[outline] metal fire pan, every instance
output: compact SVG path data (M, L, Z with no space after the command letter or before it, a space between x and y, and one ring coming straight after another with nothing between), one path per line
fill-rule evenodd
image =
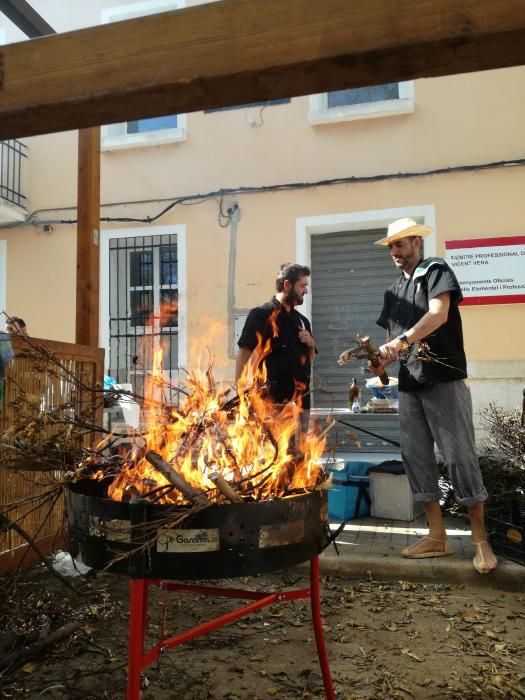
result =
M231 504L214 504L188 516L185 508L150 504L141 498L127 503L114 501L105 497L105 488L99 481L83 480L68 487L67 504L71 552L95 569L103 569L137 578L147 577L180 580L189 580L246 576L278 570L303 562L318 554L327 546L329 539L327 520L327 493L323 490L272 501ZM182 523L173 524L187 514Z

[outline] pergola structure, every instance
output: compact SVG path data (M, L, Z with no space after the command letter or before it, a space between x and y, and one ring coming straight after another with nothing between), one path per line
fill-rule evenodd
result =
M507 67L525 64L525 1L516 0L313 0L224 0L194 7L35 39L0 48L0 140L78 128L80 132L77 267L77 343L98 344L99 130L88 128L115 122L396 81ZM26 0L1 0L5 3L23 9Z

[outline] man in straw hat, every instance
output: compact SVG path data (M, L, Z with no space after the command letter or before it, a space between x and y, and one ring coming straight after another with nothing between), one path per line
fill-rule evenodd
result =
M401 555L408 558L438 557L454 553L448 542L439 501L442 495L438 483L439 472L434 450L434 441L446 461L457 502L467 507L469 513L475 554L473 563L478 573L488 573L497 566L497 560L488 542L484 525L484 502L487 497L475 448L471 396L466 381L467 374L460 313L458 307L463 297L456 276L442 258L422 258L422 239L433 230L406 217L389 224L387 236L375 243L388 247L394 264L402 274L385 293L383 308L377 323L387 331L389 340L380 349L382 366L370 369L378 376L384 371L384 366L399 359L399 404L401 455L415 499L423 503L429 527L429 534L403 550ZM428 347L426 360L418 358L419 342L424 340Z

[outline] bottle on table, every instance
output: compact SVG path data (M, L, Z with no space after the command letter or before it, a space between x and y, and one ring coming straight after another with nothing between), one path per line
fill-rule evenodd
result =
M353 377L352 383L350 387L349 394L349 401L352 413L359 413L361 409L359 400L360 396L360 389L357 383L357 379Z

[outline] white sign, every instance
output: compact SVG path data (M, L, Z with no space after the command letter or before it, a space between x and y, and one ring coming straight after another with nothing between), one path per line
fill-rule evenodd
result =
M525 303L525 236L446 241L446 260L458 278L464 297L462 305L477 305Z

